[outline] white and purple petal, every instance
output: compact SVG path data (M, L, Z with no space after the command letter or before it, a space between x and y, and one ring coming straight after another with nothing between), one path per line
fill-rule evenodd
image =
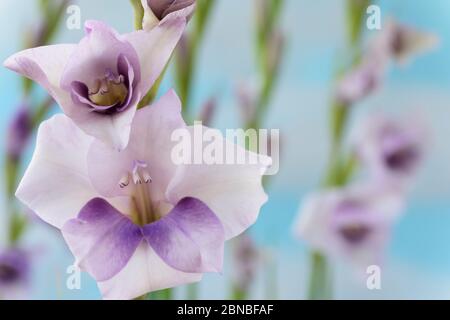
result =
M57 228L61 228L66 221L75 217L83 206L91 199L98 195L92 186L89 179L86 160L88 151L93 139L81 130L67 117L63 115L57 115L39 125L36 146L31 162L24 175L16 192L16 196L42 219Z
M222 272L224 243L225 241L223 228L220 221L211 210L204 203L197 199L193 198L184 198L164 217L158 221L143 227L143 233L147 241L160 258L173 268L177 270L189 273Z
M64 106L71 104L71 98L69 93L60 88L60 82L65 67L76 48L76 44L61 44L34 48L25 50L15 54L8 58L4 63L5 67L22 75L38 83L47 90L50 95L56 100L58 104L64 108Z
M139 297L150 292L161 290L200 281L202 277L202 273L185 273L172 268L164 262L146 242L141 242L134 254L125 267L115 276L109 280L97 283L104 299L112 300L123 299L129 300Z
M95 198L88 202L81 210L76 219L69 220L62 228L62 233L70 249L76 258L79 266L90 274L98 281L105 281L110 279L122 270L126 265L134 253L143 238L141 229L125 216L103 199Z
M167 190L166 197L172 203L176 203L185 197L193 197L201 200L217 215L224 227L226 240L232 238L242 233L255 222L263 205L268 199L262 185L262 177L268 165L270 158L255 154L247 151L243 148L223 138L221 131L206 128L202 130L210 130L215 132L214 136L222 138L214 141L218 148L225 148L222 150L234 150L236 158L246 159L255 158L255 163L248 162L243 164L230 164L222 163L198 165L194 164L186 164L178 166L176 173ZM188 127L191 137L194 137L194 127Z

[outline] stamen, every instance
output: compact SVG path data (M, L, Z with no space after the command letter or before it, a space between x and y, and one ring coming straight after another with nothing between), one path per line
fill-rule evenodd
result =
M145 168L147 168L147 164L143 161L135 160L134 162L134 166L132 171L133 181L136 185L138 184L149 183L152 181L151 177L149 173Z
M155 204L152 200L152 178L146 162L138 160L136 160L131 163L132 166L122 177L119 182L120 189L121 188L131 187L128 191L132 199L134 205L134 209L132 213L132 218L134 222L140 225L144 225L159 220L162 216L162 212L158 203Z
M130 182L130 178L129 173L126 173L121 179L119 183L120 188L122 188L122 189L128 186Z
M109 89L108 84L106 80L103 80L101 81L100 94L103 95L109 92Z
M142 181L140 176L138 172L136 171L137 172L133 172L133 180L134 184L139 185L137 184L142 184Z
M125 83L125 79L124 75L116 75L110 70L106 70L104 77L96 80L94 88L96 90L89 90L88 94L91 101L98 105L103 106L111 106L124 103L128 94L128 89Z
M152 181L152 179L148 171L147 170L143 170L142 175L145 183L151 183Z

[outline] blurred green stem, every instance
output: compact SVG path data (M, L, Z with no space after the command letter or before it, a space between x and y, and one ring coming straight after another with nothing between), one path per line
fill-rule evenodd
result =
M332 140L332 145L331 149L330 160L323 185L324 188L332 188L340 185L344 185L346 182L341 179L341 167L342 139L349 112L347 106L343 106L339 104L333 104L332 111L332 120L331 124ZM313 300L327 300L332 299L332 272L330 266L328 265L326 257L317 251L311 252L311 265L310 274L311 274L308 292L308 299Z
M197 300L198 298L198 285L195 283L191 284L190 283L187 287L187 300Z
M149 105L155 100L158 94L159 89L163 81L168 67L170 63L170 59L169 61L165 67L161 74L155 82L151 89L149 91L140 102L138 106L138 110Z
M183 117L188 124L194 117L191 113L190 104L193 79L195 75L199 50L203 40L207 24L211 15L212 10L216 0L196 0L196 9L191 22L192 30L184 35L182 40L175 55L175 78L178 94L182 103L183 109ZM190 300L194 300L198 299L198 284L191 284L187 286L187 298Z
M130 2L133 8L134 12L134 26L135 30L140 30L142 29L144 14L144 8L143 8L140 0L130 0Z
M318 252L312 252L311 257L311 272L310 285L308 293L308 299L313 300L327 300L332 299L332 290L331 271L328 266L326 258Z
M191 91L193 81L195 74L199 50L203 40L206 27L216 0L197 0L196 7L196 11L192 19L192 30L184 36L184 46L179 46L179 50L177 51L175 68L176 74L177 91L183 104L183 114L188 118L192 118L190 107Z
M233 285L232 288L231 296L231 300L246 300L248 299L248 295L246 291L242 290L242 289L235 285Z
M330 161L328 165L323 183L323 187L327 189L346 185L350 179L356 166L356 160L353 154L349 156L346 160L343 155L342 143L352 106L339 103L333 101L331 109L331 121L330 126L331 144ZM352 68L359 62L361 51L359 47L361 40L366 10L372 1L369 0L347 0L346 14L347 24L347 34L350 53L355 56L349 67ZM309 285L308 296L309 299L332 299L332 272L325 256L317 251L311 252L311 276ZM339 80L341 73L336 79Z
M152 103L155 99L158 93L160 87L164 79L165 74L170 63L170 59L161 74L155 82L152 87L141 100L138 106L138 109L145 107ZM140 0L129 0L133 8L134 14L134 26L135 30L141 30L143 25L144 11Z
M254 117L244 124L246 130L251 129L259 130L263 124L265 118L269 109L270 103L278 78L283 55L284 43L282 48L278 48L279 54L276 61L271 61L270 52L274 49L270 47L276 44L270 41L275 32L280 32L278 24L284 4L284 0L268 0L266 3L268 7L257 17L256 24L256 48L255 53L257 62L257 66L258 75L261 80L261 85L255 107ZM267 290L267 295L271 295L273 300L276 296L276 263L270 266L268 273ZM233 285L232 294L233 299L243 300L248 298L248 292L244 291L237 285ZM263 187L266 189L270 182L272 176L263 176ZM257 153L258 150L253 150L248 146L246 148ZM266 5L263 3L257 3L257 5ZM236 241L242 241L239 237ZM256 9L262 9L261 7Z
M162 290L153 292L152 292L147 295L144 300L172 300L173 298L173 290L170 288Z
M365 24L366 11L370 4L371 4L371 0L347 0L346 6L347 14L347 31L349 42L350 44L354 45L358 44L359 40L361 39L361 35L363 30L364 22Z

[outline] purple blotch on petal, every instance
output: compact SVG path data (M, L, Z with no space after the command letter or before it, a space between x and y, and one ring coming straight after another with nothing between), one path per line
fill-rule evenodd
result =
M95 198L87 203L81 210L77 218L68 221L62 228L63 235L71 250L78 259L78 264L88 272L98 281L107 281L121 271L131 258L142 239L142 233L139 227L104 200L99 198Z
M188 197L181 200L176 205L165 217L158 221L143 227L143 233L145 238L149 244L155 251L169 266L180 271L192 273L215 272L221 272L223 261L223 254L225 237L223 227L220 221L209 207L201 201L197 199Z

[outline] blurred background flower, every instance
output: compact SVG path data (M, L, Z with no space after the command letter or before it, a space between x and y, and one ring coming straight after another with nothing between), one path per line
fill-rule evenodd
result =
M0 299L18 299L31 298L29 289L31 272L30 265L30 255L22 249L12 248L0 252Z
M373 114L364 119L360 122L359 127L353 134L355 151L358 158L367 168L372 178L380 183L391 184L396 185L400 187L408 182L411 183L416 176L420 166L423 162L428 141L427 130L423 119L419 115L415 116L411 114L405 115L399 119L379 114Z
M295 226L295 233L299 238L307 241L313 248L324 252L334 258L338 258L347 263L350 269L354 268L363 274L368 266L381 264L385 247L391 236L392 228L404 210L404 196L396 190L368 185L354 185L346 188L331 190L308 196L303 201L299 214L299 219Z

